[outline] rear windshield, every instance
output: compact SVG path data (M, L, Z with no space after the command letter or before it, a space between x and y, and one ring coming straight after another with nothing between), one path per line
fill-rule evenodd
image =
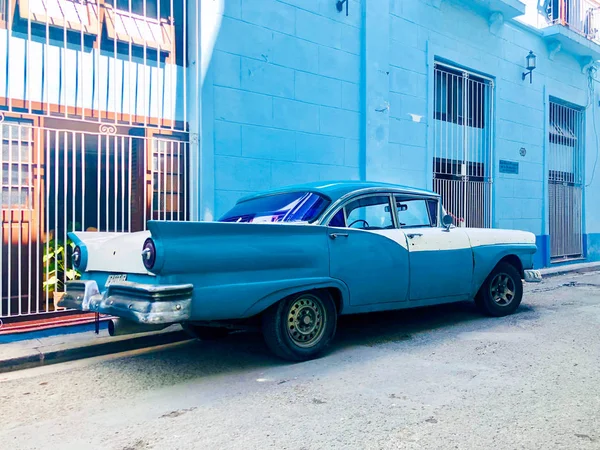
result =
M305 192L291 192L293 193L276 194L245 201L237 204L218 221L223 222L242 222L263 223L286 222L306 222L311 223L318 219L330 202L329 200L315 193Z

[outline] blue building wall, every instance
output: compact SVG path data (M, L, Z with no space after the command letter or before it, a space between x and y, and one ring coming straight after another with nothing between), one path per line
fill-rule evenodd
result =
M350 0L348 16L337 11L333 0L222 0L222 9L212 10L220 22L213 40L202 51L211 55L202 89L202 172L214 174L201 180L205 191L213 191L215 200L204 206L200 216L207 219L219 216L244 194L298 182L333 179L368 179L432 188L433 127L433 61L441 60L491 77L494 81L493 174L493 227L525 229L538 235L537 266L548 265L547 127L549 98L553 97L586 108L586 180L584 217L588 260L600 260L600 174L591 175L598 148L594 122L598 107L598 95L588 90L588 76L581 55L560 51L553 56L541 32L507 19L501 24L490 22L490 12L477 9L478 2L467 0ZM521 79L527 54L531 50L538 56L532 84ZM519 174L499 173L499 159L519 162ZM518 153L524 146L527 155Z
M361 43L362 23L360 3L350 0L350 9L355 12L347 17L337 12L332 2L323 0L290 0L226 1L222 21L212 55L211 66L214 96L212 105L203 105L203 110L212 107L214 115L214 162L215 216L219 216L244 194L283 185L318 180L359 178L359 165L361 126L360 88L361 78Z

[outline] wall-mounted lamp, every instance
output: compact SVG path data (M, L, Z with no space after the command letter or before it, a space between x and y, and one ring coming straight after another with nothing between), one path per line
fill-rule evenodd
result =
M532 73L533 71L536 67L536 55L531 51L530 51L526 58L526 62L527 66L526 65L527 72L522 73L522 80L526 79L527 75L529 75L530 81L530 85L532 82Z
M344 3L346 6L346 16L348 16L348 5L349 1L347 0L338 0L336 4L336 7L338 12L342 12Z

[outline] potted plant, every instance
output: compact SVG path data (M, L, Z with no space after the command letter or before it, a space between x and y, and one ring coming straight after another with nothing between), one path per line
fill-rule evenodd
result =
M64 294L65 285L65 281L77 280L80 276L80 273L69 265L69 259L75 245L69 238L64 242L51 236L51 238L44 247L43 264L43 276L44 274L43 289L48 295L52 297L55 309L58 302Z

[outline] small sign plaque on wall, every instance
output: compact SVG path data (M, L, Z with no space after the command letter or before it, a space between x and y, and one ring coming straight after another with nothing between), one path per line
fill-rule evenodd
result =
M500 173L513 174L518 174L519 172L519 163L517 162L510 161L504 160L500 160L499 163L499 169Z

